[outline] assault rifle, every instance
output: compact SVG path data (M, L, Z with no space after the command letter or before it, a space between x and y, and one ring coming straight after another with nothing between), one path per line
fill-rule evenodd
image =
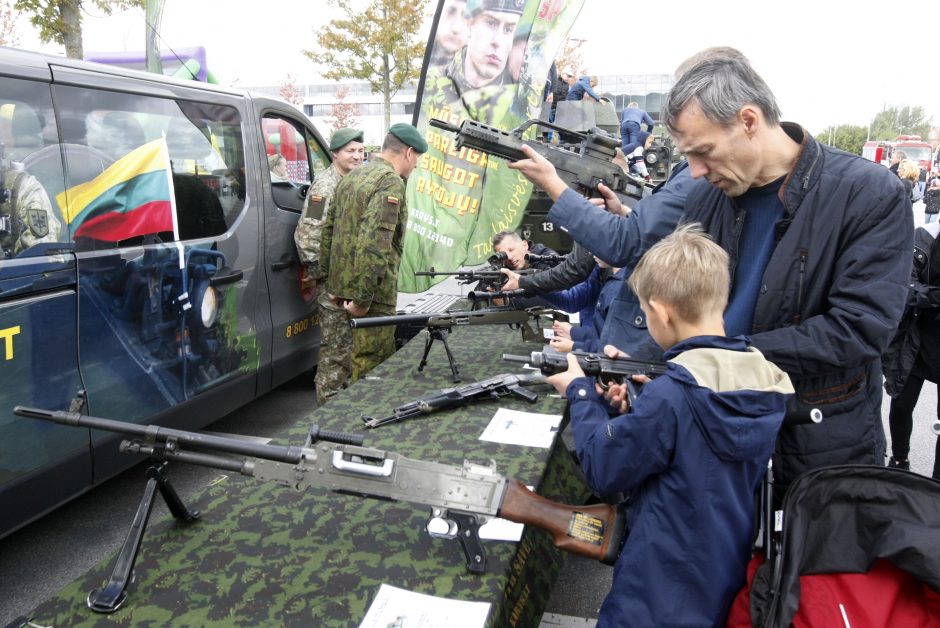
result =
M568 320L565 313L550 308L535 307L522 310L506 308L497 308L463 311L356 318L349 320L352 328L364 328L417 323L424 324L428 333L423 354L417 370L421 372L427 363L428 354L435 340L441 340L445 350L455 383L460 381L459 370L447 342L447 337L454 327L473 325L508 324L512 328L521 330L523 340L529 342L540 342L544 339L538 335L539 323L542 317L550 317L554 320ZM533 330L532 321L536 323Z
M441 409L462 405L478 399L496 399L509 395L516 395L533 404L539 396L522 387L544 383L544 375L534 373L525 375L502 374L457 387L444 389L435 394L427 396L394 408L391 415L380 418L362 415L366 428L373 428L421 415L429 414Z
M110 581L104 589L93 591L87 601L92 610L108 613L117 610L127 597L126 589L157 488L161 491L175 517L192 521L199 516L187 510L166 477L165 468L171 460L239 473L263 481L272 481L298 490L319 489L432 506L427 528L432 537L459 540L467 560L467 570L478 575L485 572L485 554L477 530L489 518L500 517L519 523L530 524L548 531L558 548L609 563L615 562L625 528L625 513L608 504L572 507L551 501L528 490L521 481L496 474L495 465L483 466L464 462L462 467L412 459L387 451L361 446L361 436L319 431L313 427L303 447L263 444L243 439L136 424L61 411L54 411L18 406L13 411L18 415L75 427L96 429L133 436L119 445L122 452L142 454L162 463L148 469L148 484L130 532L117 559ZM239 458L206 452L232 453Z
M606 389L610 382L626 383L631 404L637 392L637 384L631 379L631 375L644 375L653 378L666 373L666 363L635 360L628 358L610 358L605 355L581 351L572 351L585 374L594 377L599 386ZM547 345L542 352L532 352L530 356L503 354L503 360L531 365L546 375L551 375L568 370L567 355Z
M585 195L598 197L597 186L602 183L615 192L625 205L627 197L639 200L651 194L651 189L642 179L629 174L621 167L612 162L621 143L620 139L595 128L583 133L576 133L539 120L529 120L510 132L472 120L463 120L459 127L438 119L431 118L429 125L456 134L455 148L459 150L463 146L512 161L527 159L520 147L527 145L552 163L557 173L568 186ZM522 137L525 131L534 124L543 127L552 128L580 138L579 144L555 145L536 140L526 140Z

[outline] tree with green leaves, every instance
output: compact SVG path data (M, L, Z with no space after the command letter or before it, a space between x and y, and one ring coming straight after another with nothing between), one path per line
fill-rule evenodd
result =
M16 0L14 6L17 10L31 15L30 21L39 31L40 40L44 43L53 42L64 46L67 57L78 59L83 58L82 23L81 13L84 0ZM120 11L135 7L143 7L146 0L87 0L107 15L111 15L115 9Z
M870 140L893 140L899 135L917 135L923 138L927 138L932 118L926 118L924 108L920 106L888 107L874 116L870 128Z
M363 10L363 3L350 0L328 0L329 5L342 11L345 17L333 20L317 32L318 49L302 51L311 60L328 68L323 76L335 80L351 79L366 80L373 92L383 95L385 131L390 127L390 100L402 87L419 78L424 55L425 42L419 39L418 34L425 15L426 0L370 0Z
M866 126L843 124L831 127L816 135L815 139L821 143L837 148L856 155L861 155L864 144L866 142L868 131Z

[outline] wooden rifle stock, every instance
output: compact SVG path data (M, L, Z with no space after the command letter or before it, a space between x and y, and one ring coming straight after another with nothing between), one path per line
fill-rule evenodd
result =
M552 501L531 491L519 479L508 479L505 493L498 515L503 518L517 523L530 524L547 531L552 535L555 546L563 550L597 560L607 564L615 564L626 532L626 516L621 508L608 504L597 504L586 506L571 506Z

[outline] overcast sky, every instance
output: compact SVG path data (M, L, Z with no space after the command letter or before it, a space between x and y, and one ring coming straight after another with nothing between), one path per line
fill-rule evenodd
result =
M899 8L880 0L790 0L774 3L758 0L674 0L670 2L613 0L587 0L570 36L585 39L585 61L592 74L670 74L681 61L704 47L729 44L744 52L777 95L785 120L797 121L816 133L835 123L865 124L886 106L921 105L940 126L940 73L936 62L940 30L936 17L901 16ZM222 82L247 86L279 84L290 74L299 82L321 82L317 67L300 52L315 45L315 29L332 15L322 0L269 0L264 3L246 0L166 0L162 29L164 43L172 47L206 46L209 67ZM142 50L144 34L142 10L111 17L85 13L85 51ZM60 52L59 46L42 46L27 23L21 31L21 48Z

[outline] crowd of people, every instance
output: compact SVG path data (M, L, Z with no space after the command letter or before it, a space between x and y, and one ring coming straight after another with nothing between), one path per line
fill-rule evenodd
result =
M531 245L514 232L497 234L493 248L506 254L505 290L521 290L581 315L581 327L556 323L553 347L667 360L667 374L652 381L637 377L643 392L632 401L626 383L598 387L570 357L568 370L548 380L568 401L576 452L590 487L601 495L629 495L629 535L616 566L613 586L599 613L599 625L621 625L617 618L631 617L630 625L716 625L722 623L745 579L754 523L754 496L770 459L780 495L801 473L837 464L884 465L887 447L881 416L882 386L891 394L891 467L908 468L913 407L925 381L940 382L940 336L935 330L940 308L940 286L929 283L940 271L939 180L930 181L923 195L929 223L915 232L912 211L919 173L901 156L892 170L821 144L800 125L783 121L774 94L743 54L731 48L711 48L680 64L662 110L663 121L684 158L664 184L630 211L602 184L601 199L589 201L567 186L547 159L525 146L526 158L508 164L554 200L548 219L573 237L575 247L562 263L533 274L519 274ZM300 229L320 228L322 235L296 239L310 281L322 283L320 300L323 335L317 390L321 404L395 351L390 328L349 330L349 317L394 314L396 277L406 214L403 181L428 145L413 126L393 125L379 156L363 168L348 161L310 195ZM632 102L620 117L624 153L643 146L654 121ZM571 82L566 98L595 98L596 77L575 78L562 69L559 80ZM346 129L333 135L331 151L361 144L362 136ZM940 441L933 476L940 480ZM821 411L822 425L808 420Z

